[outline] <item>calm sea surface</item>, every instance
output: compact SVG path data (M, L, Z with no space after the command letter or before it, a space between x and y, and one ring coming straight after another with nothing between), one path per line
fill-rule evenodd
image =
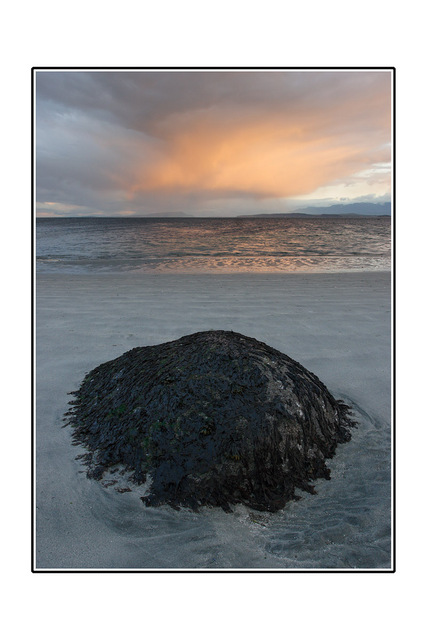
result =
M220 273L243 272L303 272L382 271L391 269L391 226L389 217L337 218L261 218L173 218L54 218L38 219L36 225L36 256L38 272L67 272L71 273L132 271L151 272L216 272Z

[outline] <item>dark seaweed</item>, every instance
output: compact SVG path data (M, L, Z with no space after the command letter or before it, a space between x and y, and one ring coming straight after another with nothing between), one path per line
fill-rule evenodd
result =
M259 341L230 331L209 331L193 334L165 344L136 348L111 361L98 366L85 377L68 412L74 443L83 445L90 451L83 461L88 467L88 476L100 480L107 469L121 464L132 473L132 481L137 484L144 482L148 473L152 478L150 494L142 499L149 507L166 503L174 507L185 506L195 509L202 505L219 506L228 511L231 504L242 503L259 510L276 511L296 497L296 488L314 493L313 481L317 478L330 478L330 472L325 461L334 455L337 445L350 439L351 420L348 406L334 398L316 376L287 356Z

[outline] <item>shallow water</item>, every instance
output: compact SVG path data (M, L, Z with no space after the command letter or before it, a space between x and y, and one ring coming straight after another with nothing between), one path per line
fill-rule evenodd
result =
M386 270L390 268L391 234L389 217L379 217L337 218L281 218L252 219L240 218L205 219L93 218L37 219L37 270L41 273L57 272L70 273L126 271L191 273L270 272L329 272Z

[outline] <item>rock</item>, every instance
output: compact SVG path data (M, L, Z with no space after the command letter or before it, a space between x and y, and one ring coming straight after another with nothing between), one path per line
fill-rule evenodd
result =
M141 499L149 506L168 504L174 507L186 506L197 510L201 505L219 506L228 511L233 504L242 503L257 510L276 511L296 497L296 488L314 493L312 482L317 478L329 478L330 472L325 461L334 455L337 445L350 439L351 420L348 406L334 398L316 376L284 354L254 339L229 331L205 331L160 345L135 348L91 371L74 394L76 398L69 413L74 443L84 445L92 455L87 456L88 476L99 480L107 469L119 465L131 472L134 484L145 483L148 473L152 480L149 495Z

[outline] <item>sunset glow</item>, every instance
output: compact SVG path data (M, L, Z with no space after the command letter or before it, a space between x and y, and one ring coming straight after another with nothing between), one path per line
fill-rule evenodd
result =
M219 215L292 210L298 202L306 204L333 204L340 201L383 201L390 199L391 71L282 72L48 72L38 71L36 79L37 109L37 197L39 214L78 215L141 215L176 210L198 215Z

